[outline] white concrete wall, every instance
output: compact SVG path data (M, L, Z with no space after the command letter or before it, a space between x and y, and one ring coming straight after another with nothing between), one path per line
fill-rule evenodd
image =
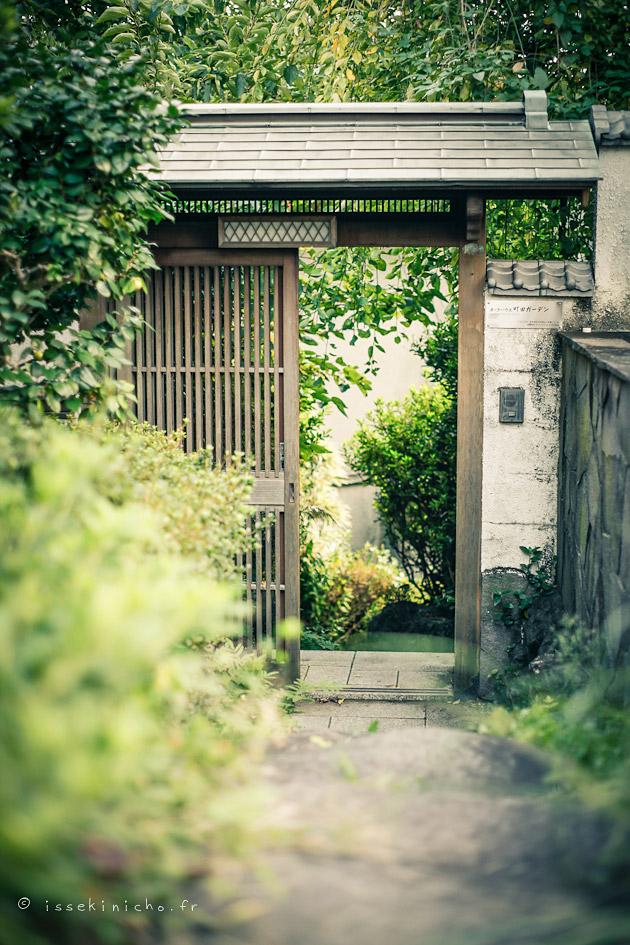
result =
M595 295L593 301L593 330L630 329L630 146L602 146L598 155L604 178L598 183L595 207Z
M484 355L484 416L481 557L482 579L480 675L481 695L491 695L492 685L488 678L492 670L504 667L507 661L507 646L520 642L517 635L495 620L496 612L493 603L493 590L519 589L523 581L519 566L527 560L519 546L541 547L548 558L556 553L560 393L560 352L556 328L491 328L486 317ZM499 423L499 390L502 386L524 388L524 423L518 424ZM571 300L566 299L563 305L572 313Z
M518 568L524 557L518 546L554 548L556 529L558 438L560 375L558 358L555 354L556 331L548 329L507 329L491 328L486 325L485 344L483 476L482 509L482 570L500 567ZM524 423L512 424L499 422L499 391L501 387L519 387L525 390Z

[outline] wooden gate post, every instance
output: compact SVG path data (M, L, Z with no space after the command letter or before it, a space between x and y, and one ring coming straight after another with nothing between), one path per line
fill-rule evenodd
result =
M299 618L300 603L299 598L300 568L299 527L299 335L298 300L299 260L297 250L286 253L283 268L283 304L284 314L283 327L285 399L284 408L284 433L285 529L285 617ZM288 657L288 669L291 680L300 679L300 634L290 636L286 642Z
M483 413L484 329L484 289L486 269L485 236L485 199L469 194L466 199L466 241L460 244L459 269L458 405L457 412L457 495L455 617L455 667L454 684L456 690L470 690L478 685L479 669L481 578L481 525Z

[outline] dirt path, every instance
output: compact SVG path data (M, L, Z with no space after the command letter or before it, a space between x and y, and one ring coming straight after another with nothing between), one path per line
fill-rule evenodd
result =
M268 853L265 858L282 891L271 893L253 879L241 885L241 898L250 916L217 938L220 945L525 945L626 945L630 940L630 917L603 906L610 896L612 877L605 865L611 829L604 821L569 804L547 780L547 757L508 741L449 729L414 728L350 737L331 731L326 733L298 732L270 755L260 775L277 792L271 818L291 833L288 847Z

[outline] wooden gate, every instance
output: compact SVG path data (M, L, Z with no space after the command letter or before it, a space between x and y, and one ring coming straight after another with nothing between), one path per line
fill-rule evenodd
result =
M137 417L169 432L186 424L185 449L189 452L211 447L217 465L235 452L244 454L254 473L252 526L259 536L255 551L242 556L244 594L251 609L243 636L247 646L261 652L264 641L271 638L274 648L287 650L289 676L299 676L299 639L279 640L275 629L282 618L299 616L298 260L296 251L258 251L172 249L155 252L159 270L152 275L147 294L138 293L135 302L142 312L146 327L131 346L131 377L137 397Z

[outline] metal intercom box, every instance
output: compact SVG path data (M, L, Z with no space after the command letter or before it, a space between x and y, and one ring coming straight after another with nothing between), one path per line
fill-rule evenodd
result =
M499 422L504 423L524 423L524 388L499 388Z

